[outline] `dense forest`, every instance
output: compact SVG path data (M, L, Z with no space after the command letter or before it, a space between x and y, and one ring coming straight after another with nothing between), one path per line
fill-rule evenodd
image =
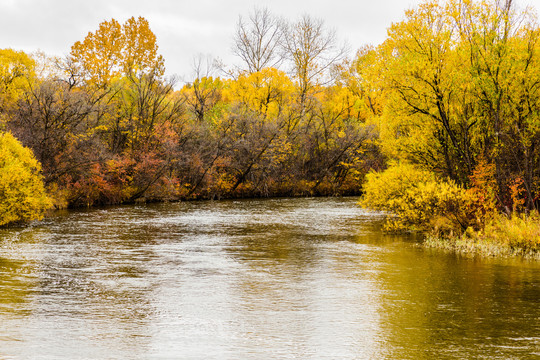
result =
M384 43L359 49L353 59L324 22L306 15L295 21L285 20L264 9L255 9L246 17L239 17L233 42L240 66L230 67L204 57L194 58L193 77L182 85L165 75L165 59L159 54L157 40L145 18L131 18L121 25L114 19L100 23L99 28L71 46L71 52L62 59L8 49L0 50L0 122L3 130L17 138L38 160L33 175L42 170L45 192L56 208L152 201L249 197L364 194L363 204L394 213L387 226L392 229L434 230L439 234L456 234L483 229L500 214L526 221L537 212L540 198L540 30L534 9L517 7L511 0L475 1L427 1L405 13L404 19L391 25ZM538 239L526 246L538 248ZM24 218L35 210L26 209Z

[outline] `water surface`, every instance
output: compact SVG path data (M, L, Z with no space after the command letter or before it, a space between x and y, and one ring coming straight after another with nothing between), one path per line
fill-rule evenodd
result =
M540 359L540 263L531 261L469 258L419 247L414 237L383 235L379 229L380 217L357 207L352 199L285 199L199 202L130 206L59 213L46 221L27 227L0 230L0 359L350 359L509 359Z

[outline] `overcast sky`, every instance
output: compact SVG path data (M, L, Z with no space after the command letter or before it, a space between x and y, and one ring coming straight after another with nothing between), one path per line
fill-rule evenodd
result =
M247 16L255 6L267 8L273 13L293 20L305 13L324 20L327 26L335 29L340 39L348 42L352 53L365 44L378 44L384 40L387 28L391 23L403 19L404 10L422 2L418 0L319 0L304 1L282 0L229 0L225 1L211 0L14 0L0 0L0 48L10 48L32 52L39 49L50 55L66 55L73 43L84 38L89 31L96 31L100 22L114 18L122 23L131 16L142 16L146 18L157 37L160 52L165 58L168 75L189 76L193 57L199 54L208 54L221 58L226 65L238 61L231 53L232 38L239 15ZM540 0L517 0L520 6L528 4L540 10Z

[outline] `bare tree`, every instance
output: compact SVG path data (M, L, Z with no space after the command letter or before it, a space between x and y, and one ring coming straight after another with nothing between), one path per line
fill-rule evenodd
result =
M315 85L328 83L331 67L346 57L348 50L346 45L339 46L335 31L324 27L324 20L312 18L308 15L303 15L297 22L291 23L284 27L284 34L282 44L283 49L288 59L292 64L292 74L298 80L301 99L301 103L305 102L308 93Z
M254 8L246 21L240 16L238 22L234 41L233 52L242 59L249 73L257 72L266 67L278 67L283 58L280 52L280 45L282 37L282 22L277 18L271 14L267 8Z
M42 165L46 183L57 180L59 176L73 169L80 167L89 162L83 154L87 154L86 149L80 148L92 142L94 137L89 135L88 130L91 116L95 108L89 99L89 95L81 91L75 91L65 83L49 79L40 82L29 88L18 102L17 106L10 114L10 120L8 128L24 145L32 149L36 157Z

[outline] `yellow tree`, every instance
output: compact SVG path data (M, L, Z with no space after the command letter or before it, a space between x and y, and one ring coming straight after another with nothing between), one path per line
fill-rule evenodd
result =
M34 60L25 53L21 51L17 51L10 49L0 49L0 119L9 106L9 105L14 103L29 87L35 75L34 72L35 64Z
M216 68L216 61L210 57L206 57L200 54L193 58L193 72L192 76L193 80L189 82L182 88L181 93L185 99L188 109L196 120L200 123L208 119L208 115L211 114L215 107L222 102L223 95L223 91L227 83L218 77L214 76Z
M181 93L185 100L188 109L196 120L201 123L206 119L213 109L222 99L222 92L225 85L221 79L217 77L215 78L210 76L208 77L197 78L192 82L187 84L182 88Z
M507 118L515 120L510 123L506 121L505 128L501 135L504 144L501 148L506 150L505 162L512 170L512 174L507 176L509 181L522 181L525 193L525 203L528 208L533 208L537 206L534 200L538 193L540 184L540 154L537 150L540 146L540 95L539 80L536 74L540 73L540 57L537 53L540 49L540 28L527 24L512 38L512 58L515 65L509 75L511 82L510 90L507 95L510 107Z
M353 61L344 63L340 68L338 84L342 84L353 94L358 98L361 104L358 115L359 120L366 121L373 118L377 118L381 116L384 107L385 85L381 77L381 68L383 65L380 56L380 52L372 46L364 46L357 51L356 56Z
M283 72L274 68L264 68L258 72L242 74L230 84L230 100L232 104L234 124L234 129L239 136L236 140L235 147L233 169L238 175L232 190L244 187L263 188L267 189L266 185L271 173L275 173L286 169L285 162L292 156L292 147L291 140L288 136L299 121L293 110L295 92L295 86L287 75Z
M539 99L537 75L538 69L539 32L536 15L528 8L518 11L513 5L513 1L481 1L477 2L463 0L452 3L451 12L461 39L460 55L467 60L469 78L473 79L470 96L476 99L474 110L474 114L478 122L478 130L475 136L476 143L482 148L482 156L495 165L495 177L498 186L499 200L504 203L508 201L507 189L513 179L517 177L524 181L529 208L534 205L534 179L540 175L537 170L539 160L536 149L539 145L539 126L538 109Z
M148 75L150 71L153 75L158 77L163 75L165 70L164 65L164 58L158 54L158 47L155 35L150 28L148 21L142 17L136 18L132 17L124 23L122 29L124 40L124 44L121 55L123 70L125 74L135 75L139 76L143 74Z
M94 32L89 32L82 42L78 41L71 48L70 56L78 67L82 77L99 87L104 87L109 84L112 78L120 74L121 50L124 46L124 39L121 25L114 19L99 24L99 28Z
M119 92L115 102L116 110L113 117L114 121L110 122L109 130L111 135L110 143L112 152L121 152L128 148L132 151L150 151L155 149L162 139L157 138L156 129L162 127L166 122L173 127L184 112L183 107L184 99L179 99L172 96L174 84L173 82L163 81L152 75L146 75L137 77L131 77L118 81L115 85Z
M86 81L105 89L111 82L113 78L123 75L138 75L152 73L160 77L164 72L164 58L156 53L158 48L155 36L151 30L147 20L141 17L136 19L132 17L121 25L114 19L100 23L99 28L94 32L89 32L83 41L77 41L71 48L70 57L75 67L79 68L80 74Z
M476 119L466 115L467 103L459 107L454 106L460 101L471 101L464 97L459 97L461 90L465 90L469 84L466 79L462 79L457 75L468 68L455 52L457 31L447 9L435 0L421 4L418 8L406 11L406 20L395 24L388 30L389 39L379 48L383 55L383 70L384 85L389 91L386 105L384 127L380 130L384 145L395 155L401 156L465 183L474 166L474 154L471 145L471 135Z
M230 100L233 102L237 101L251 110L268 118L275 118L283 114L292 104L292 97L294 93L294 85L287 75L282 71L275 68L263 68L262 70L247 74L240 75L237 80L231 82L230 91L232 95Z
M24 221L38 219L42 218L45 210L51 206L51 203L45 192L40 165L34 157L31 150L22 146L10 133L0 133L0 226L19 221Z
M497 182L497 200L500 207L512 208L512 184L523 183L528 208L534 207L540 176L540 157L536 150L540 144L540 120L539 116L540 92L537 78L540 62L538 54L540 34L536 18L528 9L518 11L512 7L513 1L489 1L453 0L442 4L436 1L426 2L414 9L407 11L405 20L392 26L388 32L389 38L380 48L383 85L386 92L381 133L382 144L388 155L420 164L460 183L474 186L473 175L482 169L486 162L494 168L493 180Z

